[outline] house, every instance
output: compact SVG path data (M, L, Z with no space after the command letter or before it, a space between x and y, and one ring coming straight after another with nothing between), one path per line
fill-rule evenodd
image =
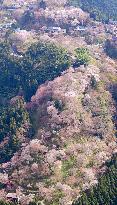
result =
M84 26L79 26L81 25L77 26L76 28L72 29L71 34L75 35L75 36L79 35L84 34L87 28Z
M52 33L60 33L61 32L61 28L59 27L51 27L50 30Z
M3 23L5 24L0 24L0 29L11 28L12 27L12 23Z
M86 27L82 26L77 26L75 29L75 31L84 32L86 29Z
M66 29L63 29L59 27L51 27L47 29L47 33L48 32L52 34L58 35L59 34L66 34Z
M19 198L16 193L8 193L6 196L6 197L9 202L18 203L19 203Z

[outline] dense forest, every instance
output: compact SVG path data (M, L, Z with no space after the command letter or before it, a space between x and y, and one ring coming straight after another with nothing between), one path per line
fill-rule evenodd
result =
M107 39L105 43L105 51L109 57L110 56L112 58L117 59L117 46L116 42L111 40Z
M9 54L12 52L11 49L10 45L3 43L0 44L0 96L2 97L2 101L7 95L7 98L11 98L13 97L23 90L26 100L29 100L30 98L35 92L38 86L48 80L51 80L56 77L60 75L62 71L66 70L69 66L70 64L70 60L68 54L65 49L57 47L56 45L49 43L40 43L39 41L39 43L35 45L35 44L30 47L25 54L23 58L13 57Z
M99 180L99 182L97 186L96 187L92 187L89 191L88 189L85 193L83 193L81 198L76 202L75 201L73 205L116 205L117 203L117 156L114 156L110 162L109 161L107 165L108 169L107 171Z
M110 19L117 20L117 1L115 0L94 0L96 1L90 0L69 0L70 4L74 6L79 6L84 10L90 12L91 17L92 17L96 20L108 21Z
M61 72L68 68L70 63L69 57L66 51L62 48L57 47L53 44L47 43L42 43L38 42L40 43L31 46L27 51L22 59L15 57L11 57L11 47L9 44L3 43L0 44L0 163L7 162L20 147L21 137L24 132L26 136L32 137L33 131L31 125L31 121L30 116L28 112L25 107L25 101L28 101L35 92L40 84L41 84L48 80L51 80L61 74Z
M19 98L14 98L14 100L7 106L1 108L0 115L0 155L0 163L2 163L8 161L19 148L22 134L22 132L26 134L29 129L31 135L30 122L29 115L25 108L24 101L21 96L20 98Z

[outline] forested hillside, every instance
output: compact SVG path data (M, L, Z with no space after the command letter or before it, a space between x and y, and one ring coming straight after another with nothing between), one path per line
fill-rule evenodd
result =
M69 0L69 3L72 5L76 6L80 6L82 9L87 11L90 12L91 16L92 17L97 20L109 21L107 20L110 19L117 20L117 1L115 0L94 0L96 1L90 0Z
M111 40L107 40L105 44L105 50L107 54L108 55L112 58L117 59L117 45L116 41L111 41L113 40L109 41Z
M31 46L22 59L14 58L10 55L11 47L5 43L1 43L0 46L0 163L7 162L20 147L22 139L21 135L27 136L31 136L32 134L29 114L28 113L25 108L25 101L30 100L31 96L36 93L35 92L39 84L43 84L46 80L50 80L57 76L68 67L70 62L67 53L64 49L58 47L53 44L48 43L48 44L43 43L39 43ZM14 96L19 95L16 97Z
M111 161L111 162L108 163L108 169L106 174L101 177L97 186L92 188L84 193L83 194L81 198L76 202L75 201L74 205L116 205L117 203L117 183L116 185L117 181L117 156L114 156Z
M0 89L1 105L4 97L5 100L5 98L9 99L13 97L18 94L21 90L23 90L26 100L29 100L30 98L35 92L38 86L39 85L43 83L47 80L50 80L59 75L63 71L69 67L70 63L69 57L68 54L64 48L58 47L54 44L48 43L39 42L38 44L35 44L30 47L25 54L23 58L19 59L17 57L13 58L10 54L11 50L11 46L5 43L0 43Z
M13 191L20 189L20 200L22 205L27 204L34 199L30 197L30 193L36 192L35 197L36 201L44 201L44 205L70 205L79 196L82 190L85 190L98 183L98 175L103 173L103 169L106 169L105 165L105 161L111 158L114 151L116 152L115 129L112 119L113 111L113 100L111 94L107 89L106 84L109 84L114 77L115 80L115 74L113 73L102 71L102 67L107 69L110 64L105 68L105 64L101 60L99 67L95 63L91 64L92 56L87 48L78 48L73 51L77 62L78 68L69 68L71 64L71 56L64 48L52 43L39 42L30 46L22 57L14 56L10 54L12 47L4 43L0 44L1 48L0 59L1 64L0 69L1 100L0 103L1 114L0 121L0 161L1 167L0 180L1 184L0 195L1 199L5 200L6 196L9 191L9 180L13 187ZM6 177L6 170L8 174ZM114 66L111 68L114 70Z

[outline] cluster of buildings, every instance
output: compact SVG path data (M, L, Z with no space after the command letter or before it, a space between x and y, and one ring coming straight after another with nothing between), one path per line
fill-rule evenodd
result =
M56 35L54 36L59 35L64 35L68 34L72 35L76 34L77 35L82 33L86 31L87 29L87 27L80 25L77 26L73 28L74 27L69 27L69 29L59 27L59 26L44 27L43 26L40 30L40 33L48 33L48 35Z
M61 8L58 7L54 9L46 7L45 1L44 0L40 1L40 5L39 2L37 5L37 1L33 0L30 0L28 3L23 0L19 0L19 1L15 3L14 1L11 5L12 6L6 6L8 7L3 6L4 9L11 10L16 10L24 6L24 10L33 8L34 16L35 20L34 23L31 28L35 31L34 32L43 34L46 33L50 36L65 35L77 36L81 35L85 35L89 34L95 37L95 36L106 33L112 36L113 36L113 40L114 42L117 37L117 21L111 21L107 24L104 24L100 22L96 22L92 21L87 13L83 11L79 8L65 6ZM12 26L14 22L10 21L12 22L8 22L2 23L0 25L0 31L4 33L5 32L9 29L12 29Z
M28 1L22 0L17 0L19 1L13 0L10 2L10 0L9 1L8 5L3 3L1 6L1 9L6 9L11 11L14 10L19 9L23 7L32 8L30 7L35 7L36 9L37 3L36 5L37 1L35 0L31 0L27 2Z
M13 23L11 21L10 23L6 23L0 24L0 30L5 29L11 28Z

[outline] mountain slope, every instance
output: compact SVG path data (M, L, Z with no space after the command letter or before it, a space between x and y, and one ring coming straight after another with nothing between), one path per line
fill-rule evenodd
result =
M56 78L52 81L47 82L39 87L35 95L31 97L31 102L27 103L26 107L31 114L33 123L36 132L33 139L22 144L20 151L16 152L9 162L1 165L1 171L2 169L1 178L4 186L6 173L8 175L8 179L12 185L12 189L17 191L20 190L19 194L20 196L21 204L27 204L31 200L31 196L36 193L35 197L37 201L40 201L46 205L61 205L59 204L67 205L71 204L80 195L80 191L89 188L93 185L98 183L97 178L98 174L105 172L105 161L111 158L113 152L116 151L116 146L115 139L113 135L114 130L114 126L111 119L112 99L110 93L101 85L100 87L100 71L98 67L90 65L84 71L81 69L74 71L74 69L70 69L61 76ZM5 192L9 191L8 187L6 187Z

